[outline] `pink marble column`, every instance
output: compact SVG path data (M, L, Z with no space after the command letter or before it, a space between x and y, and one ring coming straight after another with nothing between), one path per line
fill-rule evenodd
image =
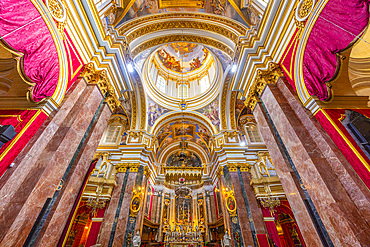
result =
M323 246L317 233L314 224L311 219L296 183L293 173L289 167L288 162L283 154L283 152L278 144L278 141L262 109L260 104L257 104L253 113L257 121L259 130L268 149L270 155L274 163L276 171L286 194L286 196L294 212L295 217L300 228L304 239L306 243L310 243L314 247L321 247Z
M313 116L302 105L291 88L280 78L276 85L267 85L261 97L270 115L273 122L283 141L322 220L332 241L335 246L364 246L370 242L369 227L370 212L369 201L369 191L364 185L330 138ZM300 197L291 178L279 146L269 123L259 103L254 112L262 134L274 163L278 167L277 171L292 208L296 215L295 202L294 197ZM306 243L311 243L314 239L305 237L306 226L301 225L310 218L302 219L297 214L296 218ZM302 206L297 210L305 210Z
M243 194L241 186L238 175L238 172L230 172L233 184L236 202L237 204L237 210L239 221L240 226L242 233L244 244L244 246L253 246L254 244L250 225L250 221L244 200Z
M128 178L124 196L119 216L118 218L116 231L114 236L113 247L119 247L123 246L126 231L127 223L129 216L131 199L132 199L134 184L135 186L135 181L137 174L136 172L131 173L131 171L128 176ZM97 242L102 244L102 246L106 246L107 243Z
M264 219L261 207L256 198L255 195L253 187L250 185L251 183L249 176L249 173L245 172L242 172L242 177L244 184L252 216L256 232L256 234L267 234L267 231L264 223Z
M85 132L103 97L96 85L87 85L83 78L78 80L70 90L69 95L67 95L62 106L51 120L43 126L18 157L15 161L15 166L14 171L0 190L0 246L22 246L31 230L47 198L52 197Z
M91 134L86 141L86 144L81 151L80 155L73 168L72 174L68 180L67 180L61 195L60 200L56 208L54 213L49 215L50 223L46 222L45 225L48 223L47 228L44 233L39 233L42 235L39 246L45 246L49 245L56 246L63 231L69 215L83 183L87 172L103 134L107 126L108 121L111 115L111 111L108 105L105 102L100 113L99 119L91 131Z
M108 205L104 215L99 235L97 241L98 244L101 244L102 247L106 247L108 245L109 239L111 235L112 227L115 220L115 216L117 209L122 188L125 176L125 173L117 173L116 178L117 185L114 187L109 205Z

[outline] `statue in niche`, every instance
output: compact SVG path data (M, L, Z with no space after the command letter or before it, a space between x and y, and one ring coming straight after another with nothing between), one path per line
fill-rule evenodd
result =
M135 247L139 247L141 244L141 240L140 233L138 230L136 234L133 238L133 246Z
M223 237L223 240L221 241L222 247L228 247L230 246L230 242L231 238L228 233L228 231L226 231Z

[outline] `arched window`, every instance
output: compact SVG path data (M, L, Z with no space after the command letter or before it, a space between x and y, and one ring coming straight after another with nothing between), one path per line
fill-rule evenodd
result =
M205 92L210 86L210 84L209 80L208 75L206 75L202 77L199 82L200 88L201 93Z
M256 125L254 124L250 124L246 126L246 128L247 132L250 143L258 143L262 142L262 138L261 137L258 129Z
M181 98L187 98L188 96L188 89L187 85L180 84L178 88L178 97Z
M113 124L109 125L106 131L104 141L105 144L113 144L117 143L119 135L120 135L121 130L122 126L118 123L111 123Z
M165 93L166 91L165 87L166 83L166 81L163 76L158 76L158 78L156 84L157 88L162 92Z

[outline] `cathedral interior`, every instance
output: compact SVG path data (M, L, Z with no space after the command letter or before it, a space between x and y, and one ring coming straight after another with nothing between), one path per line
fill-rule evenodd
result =
M370 246L370 61L369 0L5 0L0 0L0 246L114 247L118 246L199 247L340 247Z

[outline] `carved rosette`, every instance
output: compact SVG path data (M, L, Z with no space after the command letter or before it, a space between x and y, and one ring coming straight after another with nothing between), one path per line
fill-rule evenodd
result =
M86 64L83 71L82 71L80 76L84 77L87 82L88 83L93 84L97 84L100 90L103 95L106 95L105 102L107 102L109 106L113 112L120 106L120 101L119 101L117 96L116 96L114 88L109 81L105 70L96 71L96 70L93 63L90 63Z
M259 70L257 71L257 75L250 89L247 97L244 103L246 107L251 108L249 109L253 110L258 101L258 95L260 95L263 91L267 83L268 84L275 84L279 78L284 76L283 72L280 67L279 64L271 62L269 65L267 70Z

